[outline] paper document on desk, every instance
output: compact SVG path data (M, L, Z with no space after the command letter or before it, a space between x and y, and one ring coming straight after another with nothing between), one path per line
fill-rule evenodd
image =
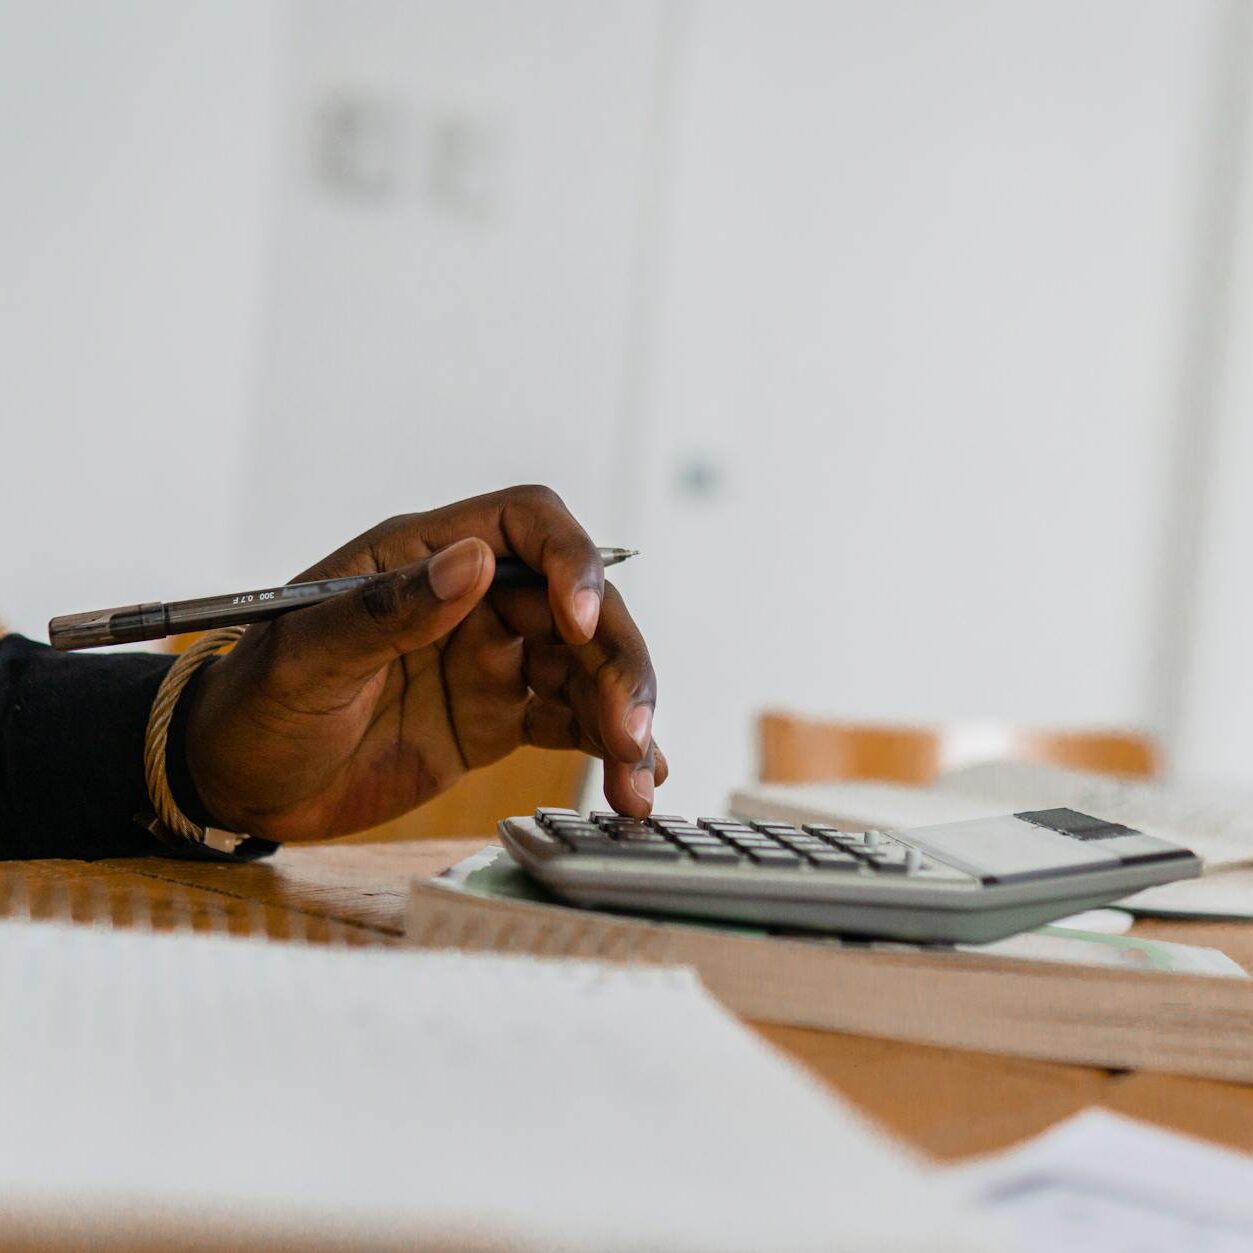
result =
M8 1078L0 1127L0 1205L7 1239L154 1241L260 1245L652 1250L962 1250L979 1247L946 1184L727 1014L686 970L390 950L345 950L196 935L145 934L38 923L0 923L0 1072Z
M1096 910L984 945L954 945L956 951L1013 959L1133 970L1248 978L1243 968L1217 949L1123 934L1127 928L1116 923L1120 917L1129 925L1131 915L1115 910ZM438 880L439 886L486 900L550 902L554 899L501 848L489 846L445 871ZM697 925L704 931L742 936L775 937L829 949L852 947L855 951L924 952L937 955L948 950L941 946L912 945L900 942L848 942L835 935L790 932L738 923L721 923L713 919L650 918L651 924L687 926ZM612 916L624 921L631 915L620 912Z
M1253 868L1238 867L1222 870L1199 879L1179 881L1144 890L1125 900L1119 904L1140 914L1160 917L1253 919Z
M1194 850L1205 864L1205 877L1162 885L1119 901L1120 908L1193 916L1253 917L1253 894L1244 878L1224 879L1233 867L1253 866L1253 797L1226 790L1206 790L1122 779L1039 764L1015 762L989 762L950 771L927 788L860 780L807 785L759 784L739 790L731 797L730 810L747 817L776 818L785 821L831 821L854 828L903 829L1063 805L1124 823Z
M952 1171L953 1177L1000 1232L997 1246L1006 1253L1178 1253L1183 1249L1209 1253L1246 1253L1253 1248L1253 1157L1099 1110L1086 1110L1021 1146Z

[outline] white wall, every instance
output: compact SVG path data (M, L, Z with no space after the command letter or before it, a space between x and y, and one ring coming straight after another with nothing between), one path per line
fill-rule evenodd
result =
M0 514L0 617L37 635L52 612L282 578L383 516L529 478L552 481L603 542L639 545L646 555L619 576L653 647L662 681L659 731L676 767L667 805L705 810L752 770L749 719L765 703L852 716L1145 724L1165 733L1185 770L1253 780L1239 738L1253 695L1243 652L1253 617L1248 588L1251 292L1246 126L1248 9L1233 0L1078 3L634 3L261 0L33 4L7 4L0 54ZM354 191L326 176L324 112L334 100L356 102L378 123L358 155L382 183ZM457 127L470 143L461 196L440 143Z
M371 0L349 6L324 0L297 7L286 89L286 122L265 362L239 559L263 582L295 573L357 532L395 512L425 508L512 483L544 480L559 488L596 534L614 543L613 479L631 469L616 464L625 349L633 300L632 271L659 12L655 3L582 4L576 0L483 0L459 5ZM319 174L318 123L330 100L345 97L385 111L393 121L386 165L392 191L375 197L346 194ZM432 191L433 136L451 122L495 136L483 211L467 210Z
M752 770L748 720L763 703L875 718L1154 725L1166 533L1174 511L1172 457L1194 300L1199 228L1206 221L1215 70L1225 5L1126 2L1084 5L866 3L705 3L694 8L674 122L671 201L663 232L657 354L648 418L649 492L626 539L647 550L632 581L662 675L660 730L676 767L667 807L706 807ZM722 490L686 496L675 482L688 462L709 465Z
M252 405L252 348L257 328L279 32L275 4L253 0L115 0L109 3L4 3L0 55L0 510L0 619L38 637L53 613L217 589L226 577L240 494L241 448Z
M1253 473L1253 72L1253 9L1246 5L1231 48L1243 71L1232 76L1228 134L1232 234L1226 247L1215 253L1216 297L1206 373L1193 380L1192 400L1199 420L1183 426L1184 441L1201 440L1195 493L1186 502L1197 543L1196 559L1176 588L1172 608L1185 628L1175 682L1177 721L1172 753L1177 771L1190 777L1253 786L1253 493L1249 490Z

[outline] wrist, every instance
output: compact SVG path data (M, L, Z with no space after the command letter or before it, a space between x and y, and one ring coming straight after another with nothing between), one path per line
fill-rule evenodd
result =
M171 791L180 810L197 825L240 833L246 832L243 817L234 813L223 790L214 778L211 763L214 756L212 747L216 738L211 712L215 705L214 693L220 689L222 676L219 669L225 658L215 657L198 669L181 695L171 720L166 755L166 768Z

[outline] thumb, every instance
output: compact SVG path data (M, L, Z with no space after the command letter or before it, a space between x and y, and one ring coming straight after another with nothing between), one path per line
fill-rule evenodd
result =
M281 663L290 687L354 687L398 657L429 645L451 631L478 603L490 585L494 570L493 552L484 541L470 537L450 545L419 564L390 571L364 587L321 604L288 614L276 622Z

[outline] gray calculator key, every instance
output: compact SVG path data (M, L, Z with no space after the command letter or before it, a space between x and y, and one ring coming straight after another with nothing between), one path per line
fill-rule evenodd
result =
M618 832L617 837L620 842L634 845L643 844L668 844L666 837L661 833L648 828L639 828L637 829L624 829Z
M747 850L754 862L768 866L797 866L801 864L802 860L799 854L782 848L764 848L752 847Z
M726 836L726 841L742 849L781 849L780 845L768 836L755 834L744 835L737 833L731 833Z
M607 841L605 845L580 850L599 856L627 859L644 860L678 860L683 856L682 852L673 845L663 841L658 843Z
M907 873L907 858L903 851L894 850L890 852L875 851L865 855L864 861L881 874L900 875Z
M696 861L707 864L737 864L740 860L740 855L733 849L721 842L713 844L686 845L687 850Z
M815 852L808 855L808 861L818 869L824 870L847 871L857 872L863 863L857 858L832 850L824 852Z
M598 854L604 851L611 852L621 846L601 833L595 835L569 835L557 837L564 841L577 852L594 853Z

